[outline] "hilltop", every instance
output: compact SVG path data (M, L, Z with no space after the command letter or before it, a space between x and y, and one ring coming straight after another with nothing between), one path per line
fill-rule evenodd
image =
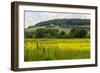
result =
M89 26L90 26L90 20L88 19L53 19L51 20L43 21L36 24L34 25L36 26L29 26L28 28L36 27L45 26L52 26L50 25L55 26L53 25L65 28L68 27L74 27L78 26L82 27L86 26L84 27Z

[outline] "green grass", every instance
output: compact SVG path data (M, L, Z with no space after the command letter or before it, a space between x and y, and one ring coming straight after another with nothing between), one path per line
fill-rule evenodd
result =
M60 60L75 59L85 59L90 58L90 40L88 39L25 39L24 44L24 60L27 61L36 61L51 60Z

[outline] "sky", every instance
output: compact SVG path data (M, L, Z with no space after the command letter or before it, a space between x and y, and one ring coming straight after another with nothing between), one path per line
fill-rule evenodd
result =
M25 16L24 14L25 18L24 16L25 20L25 28L30 27L28 26L33 26L38 23L40 22L49 20L54 19L90 19L90 14L82 13L67 13L63 12L65 13L57 12L42 12L36 11L38 12L34 11L26 11L24 12Z

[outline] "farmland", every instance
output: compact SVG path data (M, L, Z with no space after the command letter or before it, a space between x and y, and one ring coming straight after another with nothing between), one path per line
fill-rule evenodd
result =
M78 39L74 38L70 39L71 38L66 39L68 38L64 39L38 39L40 38L36 39L38 38L33 39L35 38L30 39L26 38L28 39L25 39L24 44L24 60L27 61L42 61L47 60L45 61L50 60L63 60L67 59L65 60L74 59L85 59L90 58L90 39L88 38Z

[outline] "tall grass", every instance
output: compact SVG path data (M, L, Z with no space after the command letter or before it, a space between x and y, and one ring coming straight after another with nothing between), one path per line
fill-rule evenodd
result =
M35 61L50 60L59 60L74 59L85 59L90 58L90 40L88 39L25 39L24 46L24 60L27 61Z

